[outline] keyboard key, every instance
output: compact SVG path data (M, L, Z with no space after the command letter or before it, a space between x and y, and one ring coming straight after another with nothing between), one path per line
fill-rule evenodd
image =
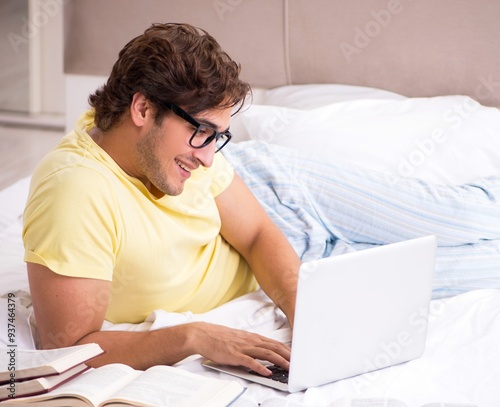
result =
M283 383L288 383L288 371L278 366L274 365L266 367L272 372L271 376L264 376L254 371L250 371L250 373L258 375L264 377Z

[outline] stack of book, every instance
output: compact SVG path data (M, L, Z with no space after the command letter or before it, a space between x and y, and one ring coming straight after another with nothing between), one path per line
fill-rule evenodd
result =
M67 348L44 350L20 350L14 347L2 349L0 356L0 401L44 393L54 389L89 369L86 362L105 352L96 344L87 344Z
M123 364L111 364L94 369L87 366L88 361L102 354L103 350L96 344L88 344L66 348L50 350L20 350L8 348L0 348L0 405L47 406L80 406L84 407L139 406L147 407L160 406L190 407L195 406L217 407L230 405L245 391L245 387L233 380L223 380L206 377L170 366L155 366L145 371L139 371Z

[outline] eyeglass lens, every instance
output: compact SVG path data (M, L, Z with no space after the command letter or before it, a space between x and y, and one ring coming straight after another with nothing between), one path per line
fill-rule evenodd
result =
M220 150L229 140L228 136L223 133L219 133L214 129L210 127L200 124L200 125L195 132L191 138L190 143L193 147L197 148L201 148L206 146L212 142L216 138L216 152Z

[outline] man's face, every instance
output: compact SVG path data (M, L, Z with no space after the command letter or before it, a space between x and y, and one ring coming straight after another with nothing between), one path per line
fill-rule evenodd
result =
M164 119L160 126L154 123L137 144L137 165L144 178L160 191L165 194L173 196L178 195L183 191L185 182L190 176L192 171L201 166L208 167L212 166L215 149L215 141L202 148L196 149L190 145L189 141L195 130L194 126L175 114L170 113ZM201 123L209 125L221 132L229 128L231 113L231 108L221 110L217 109L206 110L194 117Z

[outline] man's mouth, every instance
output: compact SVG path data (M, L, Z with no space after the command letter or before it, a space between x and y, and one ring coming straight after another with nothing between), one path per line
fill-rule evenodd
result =
M191 171L191 169L189 168L184 164L177 160L174 161L178 164L176 165L180 166L184 171L185 169L185 171L190 173Z

